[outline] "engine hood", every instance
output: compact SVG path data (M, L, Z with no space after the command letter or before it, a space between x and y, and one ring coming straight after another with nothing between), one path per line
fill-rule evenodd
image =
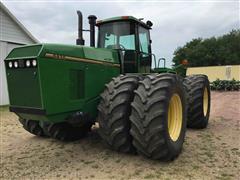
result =
M117 50L98 48L89 47L83 46L72 45L54 44L36 44L34 45L29 45L16 48L11 51L5 60L22 59L32 58L36 58L38 57L43 58L48 56L52 56L56 58L56 57L60 59L68 58L70 60L74 60L74 58L78 58L101 61L115 64L119 64L119 61L118 54Z

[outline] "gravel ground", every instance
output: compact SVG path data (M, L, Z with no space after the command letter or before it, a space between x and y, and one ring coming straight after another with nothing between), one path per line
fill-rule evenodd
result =
M137 155L121 154L110 150L105 147L95 132L92 132L88 137L75 142L65 143L53 139L36 137L25 131L18 122L15 114L9 113L7 107L0 107L1 129L1 141L0 145L1 151L1 156L0 179L26 178L37 179L125 179L208 179L238 179L240 170L240 133L239 129L240 117L240 92L212 92L212 99L211 115L208 128L201 130L188 130L182 154L173 162L166 163L150 160Z

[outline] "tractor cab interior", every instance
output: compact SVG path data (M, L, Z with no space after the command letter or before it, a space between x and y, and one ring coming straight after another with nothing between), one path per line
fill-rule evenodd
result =
M122 68L123 73L137 73L135 72L149 73L151 66L151 47L150 40L149 29L148 29L133 21L116 21L114 22L110 22L99 25L98 47L101 48L114 49L119 50L119 53L121 61L120 63Z

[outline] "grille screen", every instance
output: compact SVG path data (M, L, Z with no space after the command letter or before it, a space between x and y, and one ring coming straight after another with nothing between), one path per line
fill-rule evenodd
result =
M80 70L70 70L70 74L69 78L70 77L69 81L70 85L69 87L70 93L70 99L80 99L84 97L84 72Z

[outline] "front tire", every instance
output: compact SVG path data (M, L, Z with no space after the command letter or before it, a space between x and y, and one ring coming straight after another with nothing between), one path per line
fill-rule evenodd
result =
M22 124L24 129L30 133L37 136L43 137L47 136L46 135L41 127L39 123L39 121L29 120L24 119L20 118L19 117L19 122Z
M134 97L134 93L133 91L137 88L138 84L138 77L135 75L120 75L112 80L111 82L107 84L105 89L103 93L101 94L101 98L100 103L98 107L98 115L97 120L99 123L99 128L98 132L105 143L112 149L117 151L126 153L129 152L134 152L135 150L132 144L132 138L129 132L130 128L130 122L129 117L131 113L131 103Z
M139 82L139 87L135 92L135 96L132 105L132 112L130 119L132 123L130 132L133 137L133 144L139 153L149 158L154 159L166 161L172 160L178 156L181 152L184 140L186 128L186 119L185 96L183 86L178 76L174 74L163 73L157 75L155 74L146 76L144 80Z
M63 123L53 123L45 125L46 130L50 136L51 137L58 140L63 141L73 141L78 140L82 138L87 135L87 134L91 129L92 123L87 123L83 125L78 127L79 126L74 126L69 123L65 122L61 122Z

